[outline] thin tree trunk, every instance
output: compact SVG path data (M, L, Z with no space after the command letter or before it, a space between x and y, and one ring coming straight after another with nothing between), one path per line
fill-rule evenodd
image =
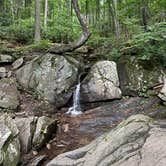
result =
M141 10L142 14L142 23L144 27L144 30L147 31L148 20L149 18L148 5L148 1L143 0L143 5Z
M48 0L45 0L44 11L44 30L48 29L47 28L47 21L48 7Z
M117 0L113 0L114 16L114 20L115 28L116 37L119 38L120 36L120 27L117 14Z
M4 12L3 11L3 6L4 8L3 1L4 0L0 0L0 13Z
M61 47L57 47L55 46L48 51L52 53L57 53L61 54L66 52L70 52L80 47L86 43L86 42L89 38L91 34L90 32L86 18L82 15L78 4L78 0L72 0L73 6L75 12L79 22L82 28L82 34L79 39L75 41L72 43L65 45Z
M36 0L35 3L36 1L35 6L35 42L39 42L41 38L40 33L40 0Z

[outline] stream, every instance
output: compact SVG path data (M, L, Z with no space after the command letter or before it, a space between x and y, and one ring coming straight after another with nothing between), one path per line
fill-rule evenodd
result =
M105 103L105 104L95 108L88 110L84 113L78 116L72 116L64 111L64 113L60 113L49 115L53 118L57 118L59 122L58 126L58 130L56 134L44 148L36 154L33 153L33 151L23 156L23 161L27 161L40 156L45 156L45 161L40 165L44 165L43 166L56 156L65 152L73 150L88 144L97 137L108 131L109 131L123 120L132 115L137 114L144 114L153 117L159 118L165 114L165 109L161 106L159 106L160 100L156 97L148 99L137 97L132 97L128 99L117 100L110 102ZM67 107L66 110L70 110Z

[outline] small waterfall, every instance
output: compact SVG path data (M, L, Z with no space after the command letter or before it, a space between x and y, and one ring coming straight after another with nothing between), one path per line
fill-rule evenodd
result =
M80 105L80 88L81 84L80 83L80 79L76 87L76 89L73 96L73 106L69 108L67 114L71 114L72 116L76 116L82 114L81 108Z

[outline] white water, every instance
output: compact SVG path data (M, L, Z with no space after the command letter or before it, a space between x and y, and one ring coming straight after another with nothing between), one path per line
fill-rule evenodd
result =
M80 105L80 85L81 87L80 83L80 81L76 87L76 89L73 96L73 106L69 108L67 114L71 114L71 116L76 116L82 114L81 108Z

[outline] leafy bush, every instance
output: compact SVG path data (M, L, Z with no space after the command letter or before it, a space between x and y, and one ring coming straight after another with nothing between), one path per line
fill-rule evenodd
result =
M34 34L34 21L30 19L25 19L27 20L18 20L18 22L17 22L13 25L12 25L10 30L13 35L13 39L18 42L23 43L28 43L32 42Z
M166 49L165 44L165 40L163 36L165 32L166 26L166 22L162 22L151 27L149 27L149 31L133 36L133 38L125 43L124 44L120 50L121 52L121 54L134 54L138 56L140 60L148 60L157 59L161 61L166 62L166 54L165 56Z
M10 26L12 23L12 18L10 14L8 13L0 13L0 26Z

